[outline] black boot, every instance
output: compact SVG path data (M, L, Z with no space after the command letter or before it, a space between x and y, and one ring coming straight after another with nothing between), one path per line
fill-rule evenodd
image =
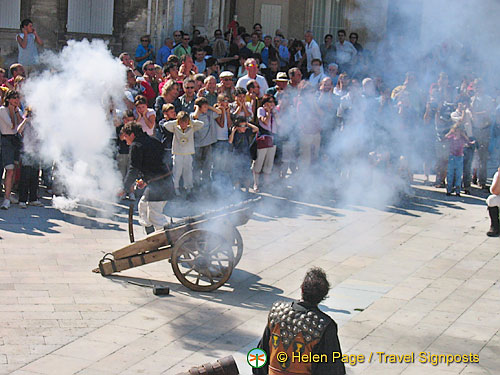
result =
M488 207L488 210L491 221L491 225L490 229L487 233L487 236L492 237L499 237L500 233L499 213L499 209L498 205L493 207Z
M146 234L148 235L154 232L155 230L153 226L146 226L145 229ZM498 207L497 208L498 210Z

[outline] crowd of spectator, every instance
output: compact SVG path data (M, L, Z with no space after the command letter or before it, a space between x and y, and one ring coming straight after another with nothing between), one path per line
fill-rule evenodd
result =
M421 57L400 74L380 64L380 51L370 51L361 45L357 33L338 30L336 35L326 34L322 44L315 41L312 31L305 31L304 40L288 38L278 29L274 36L263 34L261 24L255 24L250 32L240 26L227 31L216 30L211 40L196 30L191 34L176 30L156 52L148 35L142 37L134 55L124 52L118 56L127 71L123 109L113 110L116 129L116 157L118 168L124 179L127 171L129 146L122 138L121 129L127 122L136 121L145 133L162 143L165 153L164 164L171 170L176 195L181 199L193 197L192 190L237 189L259 191L283 185L285 180L305 184L308 177L335 180L350 179L359 161L403 182L402 191L408 193L415 172L424 174L426 184L431 184L430 175L436 173L435 187L446 189L446 194L471 194L471 183L486 189L490 139L496 140L500 124L500 103L495 91L474 72L474 62L465 59L466 53L458 49L448 53L448 59L440 59L440 49ZM20 87L26 75L23 63L10 66L10 80L5 69L0 69L2 104L0 111L3 167L6 171L4 209L17 200L10 193L15 178L14 168L22 164L19 186L19 201L22 206L39 203L33 183L41 167L48 189L51 184L50 166L36 164L22 149L22 138L26 136L26 112L20 96ZM42 41L28 29L18 36L21 51L26 40L33 45ZM135 199L134 191L128 191L126 197Z

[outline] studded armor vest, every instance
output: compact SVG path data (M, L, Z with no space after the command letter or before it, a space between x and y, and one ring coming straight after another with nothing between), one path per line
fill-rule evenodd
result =
M308 354L313 351L314 346L318 344L330 320L326 315L313 311L308 310L295 302L294 303L276 302L272 307L268 317L268 324L270 331L269 375L311 374L311 362L302 362L296 359L292 361L292 355L295 354L295 358L299 355ZM287 360L283 362L279 362L276 355L281 352L287 353Z

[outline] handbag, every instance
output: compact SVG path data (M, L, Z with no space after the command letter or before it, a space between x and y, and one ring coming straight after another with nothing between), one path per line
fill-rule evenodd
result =
M270 135L261 135L256 138L257 146L258 149L261 149L273 147L273 137Z

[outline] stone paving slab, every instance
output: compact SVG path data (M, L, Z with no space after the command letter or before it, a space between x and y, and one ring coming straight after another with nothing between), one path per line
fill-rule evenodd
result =
M188 290L177 281L168 262L164 261L124 272L119 277L103 278L90 272L103 254L123 246L127 242L125 206L110 218L96 218L88 206L81 212L60 212L49 207L21 210L16 207L0 214L0 306L0 374L174 374L227 355L234 355L242 374L251 373L245 354L257 344L266 322L268 309L274 301L300 297L300 281L308 267L315 265L325 268L333 288L320 307L337 321L343 351L349 354L431 352L435 354L479 353L480 364L456 364L450 365L365 363L346 367L349 374L494 374L500 367L500 287L498 282L500 262L498 239L487 238L484 233L488 226L483 199L475 197L451 198L430 188L417 186L417 196L407 203L381 209L358 206L339 206L333 201L306 201L263 194L264 200L249 223L240 228L245 244L244 256L227 285L212 293L199 293ZM142 288L127 281L168 285L172 295L160 298L153 296L149 288ZM136 224L135 233L139 239L143 234Z

